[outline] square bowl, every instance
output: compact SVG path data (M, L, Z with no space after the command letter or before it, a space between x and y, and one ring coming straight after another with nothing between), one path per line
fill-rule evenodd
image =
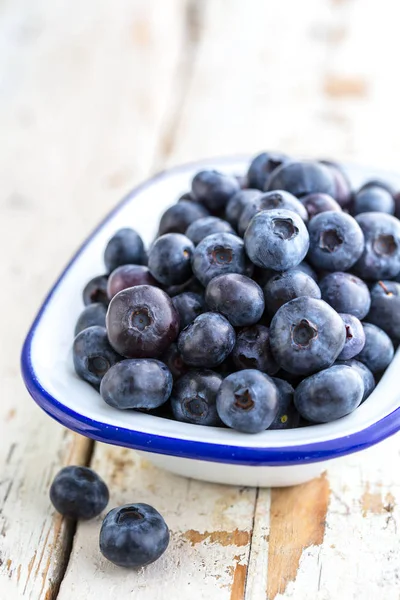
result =
M105 404L98 392L75 375L71 350L75 323L83 307L81 296L82 289L90 278L104 272L103 254L106 243L117 229L128 226L135 227L148 245L154 238L161 213L190 187L191 178L198 170L213 168L229 173L240 174L246 172L249 157L231 157L198 162L170 169L157 175L135 189L111 212L87 239L64 270L45 300L25 340L21 358L22 374L29 393L44 411L63 425L85 436L108 443L135 449L146 454L146 458L161 467L182 475L221 483L258 486L282 486L298 484L317 476L333 459L365 449L400 430L400 401L396 376L400 368L400 353L396 353L394 359L370 397L353 413L334 422L297 429L267 431L254 435L243 434L230 429L192 425L138 412L117 410ZM400 175L349 165L345 169L354 188L369 179L382 178L400 189Z

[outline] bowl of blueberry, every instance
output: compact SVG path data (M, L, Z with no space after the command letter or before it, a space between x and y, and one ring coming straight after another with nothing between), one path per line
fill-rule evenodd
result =
M400 175L326 161L297 160L281 154L264 152L254 158L238 157L209 160L170 169L142 184L117 206L82 245L48 295L25 340L21 360L24 382L35 401L52 417L71 429L96 440L136 449L155 464L178 474L220 483L269 486L293 485L311 479L339 458L371 446L400 430L400 395L396 377L400 364L397 348L400 333Z

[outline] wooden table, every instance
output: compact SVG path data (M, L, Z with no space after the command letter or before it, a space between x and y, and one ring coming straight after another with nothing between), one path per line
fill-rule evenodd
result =
M400 159L398 61L398 2L394 0L313 0L268 2L264 0L85 0L4 0L0 5L0 236L2 263L1 324L3 337L1 346L0 533L0 599L58 599L219 600L293 599L298 600L395 600L400 598L399 502L400 498L400 436L396 436L370 450L345 460L316 480L297 488L272 490L225 487L183 479L155 469L131 451L89 442L48 419L32 402L20 381L18 361L21 342L41 299L76 246L123 194L159 168L201 157L273 149L304 155L332 157L399 169ZM172 531L171 546L161 560L137 574L117 568L103 560L98 549L99 519L73 526L54 513L48 499L49 483L61 466L72 463L92 464L111 486L111 506L131 501L148 501L163 513Z

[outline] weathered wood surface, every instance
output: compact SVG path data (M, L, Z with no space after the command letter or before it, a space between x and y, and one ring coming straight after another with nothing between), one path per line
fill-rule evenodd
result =
M321 0L266 2L259 0L165 0L146 0L29 2L4 0L0 7L0 217L3 281L8 282L0 301L4 320L0 364L3 388L0 416L4 432L0 442L0 598L62 599L77 598L163 599L167 598L225 600L335 599L392 600L399 599L400 555L397 527L400 497L400 443L398 435L368 451L343 461L313 482L287 490L240 489L190 481L160 471L129 451L95 443L92 464L110 484L112 505L137 500L153 503L164 515L173 533L170 548L161 560L136 575L104 562L98 551L99 520L78 525L76 532L52 512L47 496L50 479L61 465L90 460L91 443L72 435L40 413L23 390L18 375L18 350L36 305L80 240L120 196L154 169L199 157L272 148L308 155L330 156L396 168L400 158L399 137L395 126L400 92L394 84L398 51L396 0Z

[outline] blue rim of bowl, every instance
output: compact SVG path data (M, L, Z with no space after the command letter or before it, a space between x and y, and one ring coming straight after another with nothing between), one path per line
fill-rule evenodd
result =
M283 447L247 447L181 439L169 436L161 436L154 434L115 426L86 417L67 407L50 394L40 383L34 369L31 357L31 348L36 329L58 285L99 230L127 203L153 184L167 176L207 165L227 165L250 159L241 155L191 162L160 172L132 190L97 226L73 256L49 292L35 318L23 345L21 356L21 370L24 382L30 394L37 404L50 416L63 425L80 434L98 441L131 448L138 450L191 459L251 466L283 466L307 464L336 458L365 449L396 433L400 428L400 407L368 427L349 435L319 442Z

